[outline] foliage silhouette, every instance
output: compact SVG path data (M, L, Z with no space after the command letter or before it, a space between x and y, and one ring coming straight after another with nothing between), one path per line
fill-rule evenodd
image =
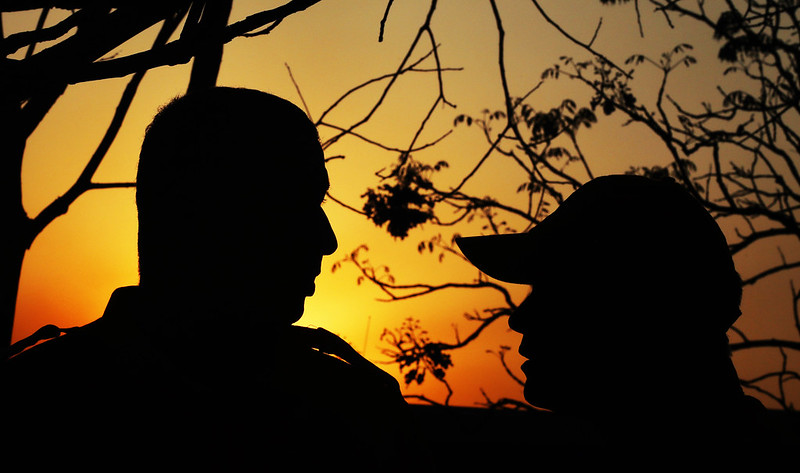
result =
M656 16L673 28L706 27L708 36L721 41L718 58L727 68L716 80L736 78L734 91L718 86L719 95L699 104L699 112L681 103L670 94L670 80L679 70L691 72L698 61L690 44L682 43L668 49L658 58L633 53L623 64L616 64L589 43L578 41L551 19L535 0L534 4L543 17L568 39L592 54L588 61L565 57L542 73L540 81L532 85L524 95L513 95L508 85L504 53L505 32L499 9L491 2L498 32L498 64L506 108L474 116L460 112L453 121L454 126L473 127L486 138L487 149L454 187L439 188L435 174L414 188L403 188L397 175L389 174L389 185L404 189L409 206L426 202L424 224L445 227L482 218L487 235L523 231L537 224L575 190L595 175L591 165L595 157L584 155L580 130L591 127L599 120L621 120L626 127L637 126L657 139L667 159L663 164L654 165L631 162L628 172L652 177L671 176L699 199L729 233L731 254L738 256L760 244L773 245L779 252L782 239L796 240L800 232L797 222L800 142L794 129L800 92L800 58L796 17L800 7L778 1L726 3L713 18L703 2L650 0ZM785 410L795 409L790 391L800 380L795 358L800 349L799 293L791 284L791 312L785 315L797 329L797 335L781 334L772 339L752 340L734 325L731 350L740 353L772 346L782 360L780 366L752 379L741 379L742 384ZM469 194L465 189L490 159L506 159L518 168L517 202ZM469 283L403 283L375 277L372 266L350 257L361 276L374 283L395 302L454 288L468 287ZM566 98L559 106L538 111L535 94L553 81L573 81L591 94L585 104ZM467 319L477 324L473 336L517 308L515 302L498 287L491 287L502 294L507 305L484 310L491 316L469 315ZM744 277L744 288L800 267L800 262L781 255L781 262ZM441 254L460 256L450 240L440 235L431 240ZM384 213L381 222L396 215L398 228L412 229L405 214ZM465 345L431 340L430 344L451 352ZM481 273L471 287L484 288L489 281ZM418 366L403 357L402 364L407 375ZM634 1L640 32L644 35L638 1ZM602 0L615 8L631 2ZM417 363L424 363L423 350L415 350ZM458 214L447 221L439 219L450 210ZM402 166L409 167L414 157L406 156ZM426 164L419 160L412 168L424 169ZM403 203L393 203L394 208L403 208ZM376 193L372 188L364 196Z
M366 201L363 208L364 214L378 226L387 225L387 230L391 235L402 239L408 236L408 231L433 219L435 202L430 199L429 190L431 186L430 179L427 175L432 171L437 171L448 165L443 160L432 167L415 161L408 155L401 155L399 162L389 175L382 179L394 182L390 184L381 184L377 189L368 189L362 196Z

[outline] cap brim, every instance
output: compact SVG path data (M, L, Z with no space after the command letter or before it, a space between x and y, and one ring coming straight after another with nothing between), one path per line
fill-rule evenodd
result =
M494 235L455 238L456 243L466 258L483 273L492 278L509 283L524 284L529 284L531 279L529 264L531 260L530 253L532 248L531 235L526 233Z

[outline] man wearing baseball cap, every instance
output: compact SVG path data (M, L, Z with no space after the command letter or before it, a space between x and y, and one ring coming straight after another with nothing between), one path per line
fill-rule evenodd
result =
M523 335L519 351L527 360L521 367L526 376L524 395L527 402L561 416L582 421L600 441L685 442L763 438L759 423L765 408L755 399L744 395L731 359L726 331L740 315L741 283L722 232L713 218L691 194L671 179L658 180L632 175L608 175L590 181L571 194L552 214L526 233L467 237L456 240L464 255L485 274L500 281L531 285L532 291L509 318L509 327Z

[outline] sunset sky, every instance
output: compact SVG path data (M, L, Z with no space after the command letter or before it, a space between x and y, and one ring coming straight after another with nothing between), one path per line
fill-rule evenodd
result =
M226 46L218 85L258 88L303 105L287 70L288 64L313 120L353 85L395 70L427 12L427 2L396 0L391 9L383 42L378 42L379 25L387 2L372 0L325 1L287 19L269 35L235 40ZM463 337L471 328L462 315L499 302L491 292L457 290L403 302L378 302L381 292L367 283L357 285L355 268L346 264L333 274L331 265L362 244L368 244L370 262L388 265L398 282L472 281L478 274L472 267L451 257L440 264L435 255L419 255L416 244L437 233L480 234L479 223L453 229L424 227L403 240L394 239L361 216L330 202L324 204L339 241L339 251L324 261L315 296L307 301L301 325L325 327L347 339L355 348L377 363L386 362L379 337L384 328L396 328L408 317L419 318L434 340L455 341L455 329ZM39 236L25 258L13 337L15 341L50 323L63 327L82 325L100 316L114 288L137 284L136 215L133 189L90 191ZM28 142L22 175L25 209L31 217L71 185L104 133L127 78L70 86ZM445 95L457 108L441 108L419 142L429 142L451 130L455 116L504 107L497 63L497 32L488 0L440 0L433 23L443 66L463 69L444 74ZM639 38L633 6L602 8L597 1L568 2L548 0L540 4L573 35L587 42L602 16L603 24L594 46L620 64L632 53L656 54L681 42L692 43L701 62L689 73L676 73L675 93L691 102L714 93L715 82L701 80L721 70L714 58L716 47L707 32L671 31L659 17L646 13L642 20L646 38ZM512 94L524 94L560 56L588 57L543 20L531 2L498 0L507 33L506 58ZM151 70L146 76L119 135L95 178L95 182L131 182L135 177L138 153L144 129L160 105L186 90L190 65ZM455 365L448 376L455 391L452 404L469 405L482 401L481 389L492 399L503 397L521 398L521 389L501 369L497 358L486 351L510 345L509 364L519 375L518 338L502 320L468 349L455 352ZM406 147L436 95L436 77L430 73L403 78L374 119L359 131L372 139L401 148ZM666 153L650 135L621 127L618 119L612 118L587 131L583 143L596 174L626 171L631 164L665 163ZM391 165L397 155L348 137L327 150L327 156L346 156L328 163L332 196L361 208L360 194L378 182L374 173ZM777 337L790 330L788 279L778 278L745 293L744 314L738 325L754 338ZM446 159L452 166L441 173L442 182L454 181L486 151L486 145L476 128L456 127L445 140L418 156L430 162ZM343 127L367 113L380 88L373 88L345 103L328 119ZM542 108L556 104L566 95L585 98L567 81L560 81L532 95L531 102ZM519 183L491 167L477 181L489 195L513 192ZM749 253L736 262L744 276L754 271L764 259L780 258L776 250L768 248L765 254ZM36 15L16 14L3 16L4 34L34 27ZM235 0L231 21L237 20L277 2ZM154 31L115 51L122 56L150 46ZM733 358L743 374L764 372L763 360ZM423 390L429 397L442 399L444 389L430 382ZM526 287L513 287L518 302L526 295ZM414 56L428 52L425 41ZM391 374L398 375L396 366L383 366ZM407 393L421 392L412 385ZM323 139L332 132L322 128Z

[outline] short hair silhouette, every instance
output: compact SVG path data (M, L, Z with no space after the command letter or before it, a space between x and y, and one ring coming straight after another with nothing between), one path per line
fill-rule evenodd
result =
M576 190L548 216L526 233L459 238L457 243L467 258L487 275L506 282L532 285L532 292L509 319L509 327L523 334L519 352L528 359L522 366L526 375L525 398L537 407L582 418L618 435L647 438L697 439L712 433L727 436L729 424L752 425L752 408L759 402L744 395L731 360L726 331L740 315L741 283L721 228L695 197L670 178L654 179L627 174L597 177Z

